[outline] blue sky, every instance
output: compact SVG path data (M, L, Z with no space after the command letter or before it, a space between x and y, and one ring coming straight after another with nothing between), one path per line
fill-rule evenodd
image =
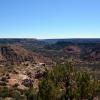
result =
M0 38L100 38L100 0L0 0Z

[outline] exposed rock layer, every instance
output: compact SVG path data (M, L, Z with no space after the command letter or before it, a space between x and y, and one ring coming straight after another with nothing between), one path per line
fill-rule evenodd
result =
M43 62L47 61L46 60L46 58L41 55L27 50L20 46L16 45L11 45L7 46L1 46L0 49L0 62L5 62L9 64L20 64L22 62L28 61L36 63Z

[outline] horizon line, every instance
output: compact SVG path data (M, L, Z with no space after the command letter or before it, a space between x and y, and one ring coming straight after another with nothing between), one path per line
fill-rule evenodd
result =
M86 38L75 38L77 37L73 38L29 38L31 37L25 38L20 37L16 38L15 37L7 38L8 37L2 38L0 36L0 39L31 39L40 40L44 40L57 39L100 39L100 37L92 38L94 37Z

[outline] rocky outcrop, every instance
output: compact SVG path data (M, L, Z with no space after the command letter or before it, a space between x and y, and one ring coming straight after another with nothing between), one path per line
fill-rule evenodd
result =
M86 50L83 56L85 60L94 61L100 61L100 48L98 46L97 48L93 48Z
M20 46L16 45L10 45L6 46L1 46L0 49L0 62L4 63L2 62L9 64L19 64L26 61L37 63L41 62L45 62L46 60L46 58L41 55L38 54L27 50Z
M63 53L64 52L71 54L80 54L81 51L79 47L77 46L67 46L63 49Z

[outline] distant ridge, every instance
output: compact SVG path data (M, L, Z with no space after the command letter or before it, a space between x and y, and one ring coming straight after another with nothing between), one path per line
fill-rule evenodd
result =
M45 42L50 43L63 42L68 42L81 43L89 43L87 42L92 43L100 43L100 38L72 38L68 39L44 39Z
M0 44L8 44L21 43L26 43L33 44L31 43L35 44L33 43L38 44L43 44L41 45L49 43L50 44L58 42L66 42L79 43L100 43L100 38L72 38L68 39L70 38L66 39L68 38L64 39L42 39L28 38L0 38Z

